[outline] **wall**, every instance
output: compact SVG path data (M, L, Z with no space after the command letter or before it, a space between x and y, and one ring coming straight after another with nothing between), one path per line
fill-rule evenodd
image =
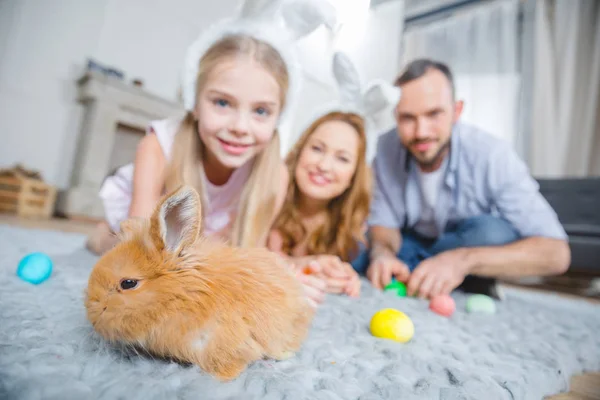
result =
M76 145L75 140L82 117L82 107L76 103L76 80L81 74L89 57L123 70L129 82L133 77L142 79L147 90L169 99L176 100L180 67L186 47L208 23L233 13L239 0L225 0L218 2L194 0L178 0L176 8L170 0L54 0L50 1L28 0L2 0L0 7L0 168L21 162L30 168L40 170L46 180L62 189L68 188ZM397 73L400 35L402 28L402 1L388 1L368 14L363 39L346 48L357 63L364 82L377 77L391 80ZM290 130L296 133L316 102L332 100L336 95L331 75L330 60L332 45L330 33L323 28L303 40L300 45L307 73L296 120ZM292 134L285 141L288 148L295 138Z
M89 57L124 70L128 81L135 77L143 79L147 90L172 100L176 99L180 65L187 45L192 41L206 24L232 13L237 5L238 0L224 0L206 7L206 2L195 0L179 0L176 8L169 0L54 0L50 1L28 0L2 0L0 4L0 161L0 168L20 161L28 167L40 170L47 181L62 188L68 187L76 144L74 139L79 128L82 110L76 102L76 82Z

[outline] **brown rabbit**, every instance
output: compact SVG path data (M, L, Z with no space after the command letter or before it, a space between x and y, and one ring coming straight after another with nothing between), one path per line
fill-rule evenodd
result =
M263 248L236 248L204 238L201 234L201 208L198 193L190 187L183 187L162 199L150 219L130 219L121 225L120 242L97 262L90 275L85 303L89 320L97 332L108 341L140 347L153 354L196 364L204 370L222 380L235 378L253 361L266 357L283 360L298 351L309 330L314 311L309 305L300 283L277 255Z

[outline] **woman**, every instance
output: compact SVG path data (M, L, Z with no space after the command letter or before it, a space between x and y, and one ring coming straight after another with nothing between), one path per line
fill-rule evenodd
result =
M327 291L331 293L344 293L355 298L360 293L360 279L349 262L358 255L360 244L365 242L364 234L370 199L370 174L366 159L366 137L363 117L351 112L332 111L315 120L304 132L286 159L290 180L284 205L275 222L268 239L268 248L288 257L296 264L308 265L317 262L320 268L319 275L327 282Z

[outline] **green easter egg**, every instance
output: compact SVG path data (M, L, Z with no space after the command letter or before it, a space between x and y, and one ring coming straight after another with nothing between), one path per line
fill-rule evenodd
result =
M479 294L475 294L468 297L466 304L466 311L470 313L479 313L494 314L496 311L496 305L494 300L490 297L485 295Z
M399 282L394 279L393 279L391 283L386 286L384 290L387 292L392 292L396 294L401 297L405 297L407 293L407 289L405 284L403 282Z

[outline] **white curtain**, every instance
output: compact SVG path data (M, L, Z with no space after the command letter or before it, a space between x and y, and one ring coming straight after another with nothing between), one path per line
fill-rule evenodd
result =
M532 170L536 176L551 177L600 175L600 32L600 0L538 0L536 4L535 17L535 58L533 80L533 112L530 150Z
M401 68L414 59L424 57L444 62L450 67L454 75L458 98L465 102L462 120L475 125L509 142L522 154L521 139L519 135L520 121L519 107L520 93L518 18L519 0L498 0L456 10L441 19L407 28L404 37L401 61Z

